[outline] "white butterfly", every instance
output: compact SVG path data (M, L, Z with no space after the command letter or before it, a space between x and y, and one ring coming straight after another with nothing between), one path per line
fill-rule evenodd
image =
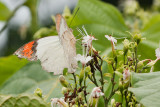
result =
M31 61L33 61L39 59L44 70L48 71L49 72L54 72L54 75L60 74L64 74L63 73L64 68L68 68L68 72L70 73L74 73L76 71L77 65L77 61L75 60L76 54L76 50L75 43L76 45L76 40L73 34L71 29L68 27L66 22L63 17L59 14L57 14L55 18L56 22L56 27L58 34L58 36L50 36L46 37L33 41L30 42L26 44L17 50L14 54L21 58L26 58Z

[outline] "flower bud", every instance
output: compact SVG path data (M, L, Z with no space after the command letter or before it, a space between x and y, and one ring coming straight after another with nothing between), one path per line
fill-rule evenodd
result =
M42 90L39 88L37 88L34 92L35 95L38 96L42 98Z
M119 88L122 93L123 90L123 84L121 78L119 80Z
M89 102L89 107L96 107L97 103L98 103L99 97L104 95L104 92L103 94L100 88L101 87L95 87L92 91L90 95Z
M151 67L157 62L154 60L150 62L144 67L149 68L147 67Z
M82 100L84 99L84 92L80 92L78 95L78 98Z
M64 94L68 93L69 89L65 87L63 87L62 90L62 94Z
M51 101L51 107L57 107L55 106L62 107L69 107L68 104L63 100L65 99L59 98L61 99L57 98L52 98Z
M142 68L144 66L143 61L139 61L137 65L137 68Z
M59 78L59 80L62 86L67 87L69 83L66 81L64 76L62 75L60 75Z
M88 67L85 67L85 76L87 77L89 73L91 70L90 66L86 66Z
M124 83L126 83L130 81L130 69L129 71L127 67L123 72L123 77Z
M80 73L79 80L80 86L84 78L84 74L85 72L83 68Z
M115 99L111 99L111 107L115 107Z
M124 51L124 55L126 55L128 51L130 44L129 40L127 39L126 39L122 42L124 46L123 51Z
M142 38L141 34L135 34L134 36L133 34L133 39L136 41L137 45L141 42Z
M72 105L72 107L78 107L78 105Z

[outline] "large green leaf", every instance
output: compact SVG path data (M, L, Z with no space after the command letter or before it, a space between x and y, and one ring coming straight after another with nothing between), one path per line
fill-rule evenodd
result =
M0 85L7 79L12 75L18 70L25 65L28 61L24 59L20 59L15 56L7 56L9 57L4 57L0 58Z
M4 21L8 19L6 18L8 18L10 14L10 10L1 2L0 3L0 20Z
M155 49L159 47L160 37L160 13L159 15L153 16L150 20L142 30L142 36L147 39L145 40L140 44L139 48L139 52L141 55L141 59L148 58L149 60L149 58L154 60L155 58L156 60L155 53ZM160 64L156 64L156 66L155 70L159 70L160 68Z
M54 76L47 72L43 70L42 69L39 63L40 62L31 62L17 72L8 80L4 83L0 90L0 93L3 94L14 94L29 93L33 93L36 88L38 87L42 89L44 94L46 95L46 101L48 98L48 100L52 97L62 97L61 90L61 85L59 84L57 76Z
M104 37L107 34L113 34L113 36L118 37L122 37L126 36L126 31L128 30L124 23L123 17L117 9L111 5L106 3L104 3L98 0L79 0L79 1L75 9L75 13L78 8L79 8L79 10L77 14L76 14L74 19L73 20L72 24L71 24L73 28L77 28L77 27L81 28L84 25L88 33L93 35L98 39L95 43L94 47L99 50L104 52L107 48L111 46L109 41Z
M45 100L50 101L50 99L54 97L58 98L63 97L62 93L61 92L62 87L60 83L59 84L58 76L54 76L51 74L43 70L39 62L31 62L14 74L10 79L6 81L0 89L0 94L14 94L16 95L24 93L33 93L36 88L38 87L43 90L43 95L45 96ZM88 92L89 92L93 89L94 85L90 83L90 81L87 82ZM70 75L65 78L69 81ZM71 84L73 81L70 80ZM89 98L89 95L88 96Z
M132 88L129 88L129 90L135 94L137 100L141 103L146 107L159 107L160 103L159 101L160 97L160 72L154 72L150 73L132 73Z
M0 107L49 107L47 103L43 101L43 99L37 96L28 94L23 94L18 96L4 95L0 95Z

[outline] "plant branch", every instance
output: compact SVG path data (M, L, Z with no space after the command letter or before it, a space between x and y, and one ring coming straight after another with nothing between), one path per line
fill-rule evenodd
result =
M86 78L85 76L84 83L84 89L85 101L87 104L87 97L86 84Z
M22 4L16 7L12 12L6 21L5 25L4 25L0 31L0 34L5 30L9 23L12 18L20 7L24 5L24 3L22 3Z
M73 77L74 77L75 87L77 90L77 86L76 77L75 73L72 73Z
M135 72L137 72L137 65L138 61L137 56L137 47L135 47Z

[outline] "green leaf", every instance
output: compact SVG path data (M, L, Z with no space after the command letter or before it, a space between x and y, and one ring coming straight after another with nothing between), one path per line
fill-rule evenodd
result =
M160 72L153 72L151 73L132 73L132 77L131 75L132 81L132 88L129 88L129 91L133 92L135 94L137 101L138 101L144 105L146 107L159 107L160 103L159 101L160 97Z
M0 107L49 107L46 102L42 101L44 100L39 97L34 95L25 94L23 94L18 96L4 95L0 95L0 100L1 98L0 103Z
M29 63L17 72L8 80L4 83L0 89L0 94L11 94L18 95L24 93L33 93L35 89L40 88L43 92L42 91L45 100L48 101L50 101L51 98L59 98L63 97L63 96L61 92L62 87L59 81L59 76L55 76L43 70L39 62L31 62ZM92 82L92 85L88 79L87 81L87 92L91 92L91 91L95 86ZM69 74L70 75L66 76L66 80L70 83L73 83L73 80L70 80L69 82L69 78L73 75ZM90 95L86 96L89 97Z
M7 79L12 75L18 70L24 66L28 61L24 59L20 59L16 57L18 56L7 56L9 57L4 57L0 58L0 85Z
M142 30L142 36L147 39L143 41L142 42L139 46L138 51L139 49L139 54L141 54L141 59L150 59L154 60L156 59L155 52L155 48L156 50L159 46L160 38L159 39L160 31L160 13L159 15L153 16ZM158 64L156 64L155 71L160 69L160 63Z
M57 35L57 32L55 27L49 28L44 28L46 27L39 29L34 35L33 37L34 39L38 39L43 37L50 36Z
M79 0L78 4L74 12L76 12L77 9L80 8L78 12L75 16L71 25L73 28L77 28L78 27L81 29L82 26L84 25L88 33L93 35L99 40L95 41L94 46L96 49L104 52L107 48L107 47L111 47L111 43L105 38L105 35L109 34L107 35L113 34L113 36L118 37L122 37L127 36L126 32L128 30L124 23L123 17L117 9L111 5L106 3L104 3L98 0ZM76 29L75 31L77 31Z
M8 19L6 18L8 18L10 14L10 10L1 2L0 3L0 20L4 21Z
M4 83L0 89L0 93L3 94L15 94L15 95L23 93L33 93L35 89L37 89L38 86L42 90L46 97L45 96L45 100L50 100L50 98L55 97L62 97L61 90L61 86L58 80L57 76L53 76L53 75L43 70L42 69L39 62L31 62L17 72L8 80Z

